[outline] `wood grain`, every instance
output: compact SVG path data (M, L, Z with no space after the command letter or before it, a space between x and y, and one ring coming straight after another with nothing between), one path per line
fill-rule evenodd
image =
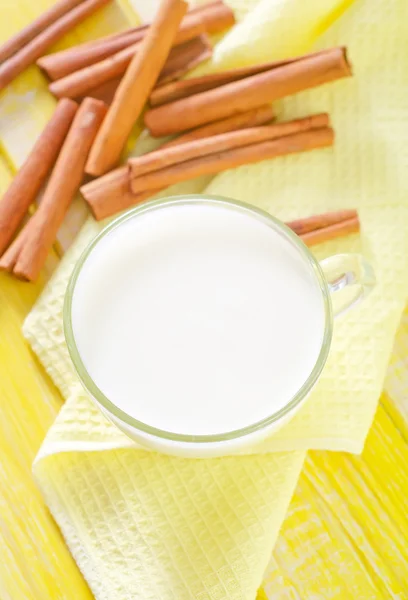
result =
M304 600L405 599L408 588L408 550L405 541L408 535L408 522L404 489L408 489L408 450L403 431L397 430L389 411L391 399L384 393L362 457L341 453L311 452L308 458L273 554L269 572L264 584L268 599L291 600L297 598Z
M47 276L46 272L37 284L29 285L13 280L4 274L0 274L0 398L0 469L1 473L0 502L0 597L5 600L37 600L41 598L67 600L73 597L79 600L90 600L92 596L68 550L56 525L52 519L32 478L31 465L46 433L62 403L61 397L38 364L22 336L21 327L25 317L32 307L42 289ZM4 192L10 176L3 159L0 159L0 193ZM50 257L55 264L55 255Z

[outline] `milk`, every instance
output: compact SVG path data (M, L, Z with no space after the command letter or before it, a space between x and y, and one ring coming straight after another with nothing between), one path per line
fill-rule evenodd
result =
M303 385L313 370L321 349L325 324L323 297L313 269L303 254L283 233L261 218L238 207L215 203L168 204L134 216L100 239L84 263L75 286L72 302L72 328L78 351L89 375L108 399L128 415L149 426L177 434L198 435L222 434L247 427L264 419L286 406Z

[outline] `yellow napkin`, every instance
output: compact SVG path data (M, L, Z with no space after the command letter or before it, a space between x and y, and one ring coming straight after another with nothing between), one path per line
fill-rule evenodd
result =
M278 109L285 118L328 109L338 135L335 148L266 162L221 174L211 182L207 191L247 200L285 219L343 207L358 207L362 219L363 235L327 244L317 249L319 258L337 251L363 251L375 266L380 284L369 300L337 323L331 356L318 387L298 415L284 428L246 456L201 461L170 458L139 449L104 420L78 385L63 341L61 309L67 280L79 253L100 227L90 219L25 324L25 335L67 400L33 467L49 505L79 565L98 599L172 599L176 600L254 599L308 447L360 451L375 411L395 333L407 297L408 221L405 175L407 161L406 94L408 79L408 57L405 49L408 30L408 6L404 0L357 0L340 16L350 2L319 0L230 0L244 20L216 48L213 68L277 56L338 44L348 45L356 77L298 95L282 102ZM335 17L339 18L315 41L317 37Z

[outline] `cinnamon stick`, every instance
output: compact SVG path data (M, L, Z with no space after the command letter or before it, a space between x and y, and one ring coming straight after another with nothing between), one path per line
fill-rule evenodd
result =
M177 78L183 75L211 57L212 53L212 48L207 35L201 35L181 45L174 48L171 52L158 78L158 82L164 82L173 81Z
M207 174L213 174L246 164L250 164L285 155L329 146L333 144L334 134L331 128L326 127L314 130L305 131L284 137L222 151L176 164L141 176L131 180L131 189L134 194L146 191L150 189L154 190L171 185Z
M126 70L132 59L136 55L140 48L140 43L137 43L109 57L88 67L81 69L51 83L49 87L50 92L57 98L67 97L75 99L89 94L91 90L102 85L111 80L120 78Z
M176 164L185 163L194 159L224 152L229 150L283 137L297 134L303 131L310 131L314 129L320 129L329 125L329 117L324 113L284 123L280 123L268 126L249 128L217 135L199 140L196 140L164 149L160 148L155 151L129 160L130 178L135 180L132 184L132 192L137 193L144 189L140 177L146 174L161 170Z
M147 199L153 194L149 191L145 194L135 195L131 192L129 172L128 167L124 166L117 169L81 187L81 192L97 220L102 220ZM161 149L171 147L194 139L198 139L225 132L247 127L259 125L269 122L274 116L271 106L265 106L204 127L184 135L163 145Z
M28 230L20 252L14 266L13 271L18 277L31 281L36 279L44 263L73 197L79 186L83 177L86 160L93 141L106 113L106 106L100 101L88 98L81 105L74 119L51 176L38 210L27 225Z
M4 251L16 232L28 210L29 206L33 203L54 163L62 146L78 107L72 100L64 99L59 102L51 119L34 145L32 150L0 202L0 256Z
M4 62L0 67L0 90L4 89L8 84L27 68L31 65L51 46L65 35L69 31L97 10L112 0L85 0L77 6L62 16L45 29Z
M312 231L300 235L303 242L308 246L316 245L336 238L348 235L352 233L356 233L360 231L360 224L358 216L355 217Z
M171 80L182 75L208 59L212 53L212 48L208 43L206 36L200 36L179 46L174 47L170 53L169 57L161 73L160 78L163 76L166 80ZM113 99L122 77L118 77L114 79L101 84L91 89L88 89L86 95L99 99L110 105Z
M168 179L161 184L157 181L158 186L155 190L150 189L136 194L132 193L130 182L129 170L125 167L121 167L81 187L81 192L95 218L99 221L146 200L166 187ZM309 140L300 139L295 140L296 144L293 144L293 137L305 136L305 132L297 135L272 142L266 144L276 144L275 149L268 148L269 154L276 156L280 153L307 149L311 149ZM328 145L333 144L333 131L325 128L311 133L317 133L320 139L314 140L314 148L317 144ZM265 149L261 148L260 157L256 154L256 160L263 160L265 156ZM182 170L197 159L177 165ZM250 146L241 150L249 149L254 155L254 148ZM219 164L219 171L223 170L224 164ZM279 143L285 141L285 148ZM246 158L241 158L246 162Z
M329 51L299 60L283 66L224 85L220 87L160 106L147 111L145 115L145 123L151 134L155 137L160 137L176 133L262 105L306 89L350 75L351 71L344 48L334 48Z
M199 77L169 83L165 85L160 85L153 90L149 100L151 106L158 106L196 94L200 93L258 74L302 60L324 54L331 51L324 50L319 52L283 60L264 63L259 64L206 75Z
M143 40L109 57L90 66L79 70L51 83L48 89L58 98L64 97L77 98L89 94L91 90L102 85L108 81L119 77L125 73L133 58L141 51ZM197 30L192 27L186 28L180 27L173 41L172 45L176 47L181 44L185 47L190 39L193 40ZM173 52L177 52L175 47L168 56L169 61Z
M60 79L74 72L96 63L142 40L151 24L146 24L141 26L123 31L119 34L110 35L56 53L41 57L37 62L38 66L45 71L51 80ZM184 18L181 24L181 29L191 32L191 39L205 32L211 34L220 32L234 24L234 15L230 8L226 6L221 2L204 5L190 11Z
M81 192L89 206L95 218L100 221L147 199L153 195L151 191L144 194L135 195L131 192L129 172L128 167L124 166L117 169L83 186ZM271 107L266 106L210 125L191 132L161 146L162 149L196 139L242 128L264 124L272 120L274 114Z
M95 218L99 221L147 200L167 187L167 180L159 187L134 194L131 190L129 171L124 167L121 167L81 187L81 192ZM287 152L311 149L309 140L296 139L296 149L291 137L305 136L305 132L300 134L271 142L278 146L272 154L277 157L279 152ZM317 144L328 145L333 144L333 133L331 129L326 128L315 131L321 139L314 141L314 148ZM194 161L189 161L176 166L183 169ZM261 149L261 158L257 156L257 160L263 160L265 156L265 150ZM219 170L215 167L213 172L223 171L223 165L219 164ZM285 150L278 142L285 141ZM250 146L242 149L250 148L252 153L254 148ZM186 178L190 178L190 173Z
M76 47L40 58L37 63L53 81L61 79L72 73L80 71L85 68L99 63L110 57L115 57L115 61L119 61L118 52L125 51L120 56L124 62L123 70L118 74L122 74L126 69L135 52L139 47L149 28L144 26L115 36L109 36L96 41L90 47L86 45ZM199 14L191 14L184 17L174 42L176 46L194 38L205 32L205 23Z
M88 42L51 54L40 57L37 61L37 65L42 69L51 80L57 80L62 78L69 74L100 61L124 49L141 41L144 37L147 26L136 27L123 32Z
M185 133L162 145L161 149L167 148L191 141L240 129L262 125L268 123L274 119L274 113L271 105L266 105L246 112L240 113L234 116L211 123Z
M139 51L132 60L120 84L104 121L98 133L89 157L86 170L89 175L100 175L113 168L118 161L133 126L139 117L151 91L167 59L181 21L187 9L187 4L182 0L163 0L156 18L142 42Z
M0 259L0 271L4 271L10 273L12 273L18 258L24 246L32 232L34 231L36 218L36 212L29 220Z
M199 14L204 23L205 31L209 34L215 34L220 33L233 26L236 23L234 14L230 7L221 2L213 2L204 4L193 9L190 12L194 14Z
M102 101L109 106L112 102L115 94L120 82L121 78L122 77L118 77L89 90L86 95L76 99L77 100L83 99L88 96Z
M291 228L296 234L301 235L336 224L340 222L356 218L358 216L356 210L342 210L316 215L306 218L295 220L287 223L287 226Z
M146 200L155 194L149 191L145 193L136 195L132 193L130 186L129 170L128 166L122 166L82 186L80 190L92 213L96 220L99 221Z
M82 2L82 0L60 0L28 25L1 45L0 50L0 62L4 61L20 50L24 46L57 20Z

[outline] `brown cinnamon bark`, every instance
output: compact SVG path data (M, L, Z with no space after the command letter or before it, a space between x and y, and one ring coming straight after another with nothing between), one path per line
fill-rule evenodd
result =
M220 87L160 106L147 111L145 115L145 124L155 138L170 135L196 127L212 121L227 117L242 111L251 109L291 94L351 75L351 71L344 48L334 48L329 51L299 60L283 66L224 85Z
M115 94L120 82L121 78L120 77L106 82L101 85L89 90L86 95L76 99L78 101L83 99L88 96L103 101L108 107L112 102Z
M334 134L332 128L325 128L307 131L284 137L218 152L212 154L173 165L141 176L131 180L131 189L134 194L146 191L150 189L154 190L204 175L213 174L240 166L294 153L331 146L334 140Z
M102 220L130 207L144 201L154 194L150 191L145 194L135 195L131 193L129 171L125 165L83 186L81 192L88 204L96 220ZM275 114L270 106L265 107L244 113L233 118L218 122L191 132L163 145L162 149L196 139L242 128L264 124L272 120Z
M5 271L9 273L12 273L18 258L24 246L24 245L35 228L36 214L30 217L30 218L9 247L0 259L0 271Z
M174 47L170 53L165 65L161 73L160 78L163 76L166 80L171 80L186 73L209 58L212 53L212 49L207 40L207 36L200 36L179 46ZM121 80L121 76L92 88L87 90L86 95L99 99L110 105L112 102L117 89ZM78 100L86 96L81 96Z
M212 52L212 48L207 35L201 35L192 40L174 48L171 52L167 61L162 70L157 82L170 82L182 76L203 62L211 58Z
M308 58L320 55L331 51L324 50L319 52L310 54L303 56L249 66L189 79L170 83L156 87L152 92L149 101L152 107L158 106L196 94L200 93L258 74Z
M100 86L113 79L119 78L125 73L131 62L141 50L143 40L109 57L90 66L79 70L51 83L48 89L58 98L67 97L76 99L90 94L91 90ZM185 49L189 49L188 41L193 41L196 36L197 29L180 27L171 45L175 46L168 56L170 61L172 53L177 52L176 47L182 44Z
M336 224L348 220L356 218L358 216L356 210L341 210L339 211L335 211L312 216L307 218L300 219L289 222L287 224L293 231L299 235L301 235Z
M140 48L140 42L130 46L106 59L72 73L51 83L49 87L50 92L57 98L67 97L74 99L88 95L91 89L101 86L107 82L114 79L120 78L126 70L132 59L136 55Z
M52 117L35 144L32 150L0 202L0 255L2 254L12 239L27 212L40 190L53 166L67 134L78 107L76 103L71 100L63 99L59 103Z
M227 132L262 125L271 122L274 118L274 111L270 105L266 105L246 112L240 113L234 116L211 123L185 133L166 143L161 146L162 149L178 145L184 143Z
M200 15L204 22L205 30L208 34L215 34L220 33L233 26L236 23L234 14L230 7L221 2L213 2L201 5L190 11L191 13Z
M151 24L147 24L138 27L126 30L122 32L79 45L56 53L41 57L37 62L38 66L44 70L52 81L60 79L74 72L96 63L142 40ZM185 16L181 24L181 29L192 32L188 40L205 32L210 34L217 33L224 30L234 24L234 15L230 8L226 6L221 2L215 2L192 10Z
M31 281L36 279L43 265L74 195L78 189L84 174L84 168L90 148L103 119L106 113L106 106L100 101L88 98L81 105L75 117L51 176L38 210L27 225L27 232L20 234L24 236L21 250L14 265L13 273L20 278Z
M132 158L128 161L131 180L135 179L136 190L132 182L133 193L142 191L144 185L139 181L142 175L163 169L172 165L184 163L193 159L219 153L269 140L280 138L297 134L303 131L310 131L314 129L320 129L329 125L329 119L326 112L301 119L267 126L244 129L189 142L158 150L136 158Z
M360 231L360 224L358 216L355 217L320 229L299 235L302 240L307 246L311 246L322 243L340 237L348 235L352 233L356 233Z
M92 77L92 65L98 65L102 69L102 61L106 69L110 59L114 61L116 65L122 64L122 71L117 70L118 75L124 73L149 28L143 27L108 39L95 42L91 47L77 47L52 55L42 57L37 63L47 74L51 79L56 80L56 84L60 81L73 81L73 75L78 72L77 77L85 76L85 68L90 67L86 72ZM183 44L205 32L204 22L199 14L185 16L181 24L175 40L175 45ZM73 74L71 79L66 76Z
M135 195L131 192L129 172L128 166L123 166L111 171L105 175L82 186L80 190L92 213L96 220L100 221L130 207L142 202L153 195L150 191L145 194Z
M79 45L56 53L43 56L37 60L37 64L47 75L52 81L60 79L87 66L94 64L142 40L145 34L147 26L135 27L124 32Z
M90 154L86 169L87 173L93 175L101 175L116 165L133 126L139 117L161 71L167 59L177 33L181 21L187 9L187 4L182 0L163 0L156 18L141 44L139 51L134 57L120 83L107 115L98 133Z
M8 84L27 68L34 63L46 50L83 20L112 0L84 0L83 2L62 16L31 40L12 56L0 65L0 90L4 89Z
M60 0L28 25L1 45L0 50L0 63L13 55L31 41L38 35L58 19L80 4L84 0Z
M102 220L130 207L146 200L160 191L168 185L164 182L155 189L150 189L142 193L134 194L131 190L129 172L126 167L121 167L82 187L81 192L97 220ZM280 140L276 140L265 144L275 144L275 148L267 148L269 156L278 156L280 152L290 152L311 149L310 140L301 139L293 140L294 135ZM319 143L321 147L333 144L333 133L331 129L325 128L312 133L322 132L319 140L314 140L314 144ZM247 148L251 149L252 158L257 161L265 159L265 148L259 148L260 144L255 144L256 148L249 146L238 150L246 151ZM176 166L182 171L192 163L197 173L197 164L196 159ZM248 162L246 156L240 156L241 161ZM223 164L219 163L219 171L223 170ZM286 141L284 149L280 143ZM203 159L213 159L215 155ZM304 136L308 134L302 133L297 135ZM238 152L236 148L231 152ZM211 172L218 172L218 170L211 170ZM187 178L191 177L189 172ZM214 161L217 163L218 157ZM213 169L217 169L216 164ZM162 173L167 171L163 169Z

